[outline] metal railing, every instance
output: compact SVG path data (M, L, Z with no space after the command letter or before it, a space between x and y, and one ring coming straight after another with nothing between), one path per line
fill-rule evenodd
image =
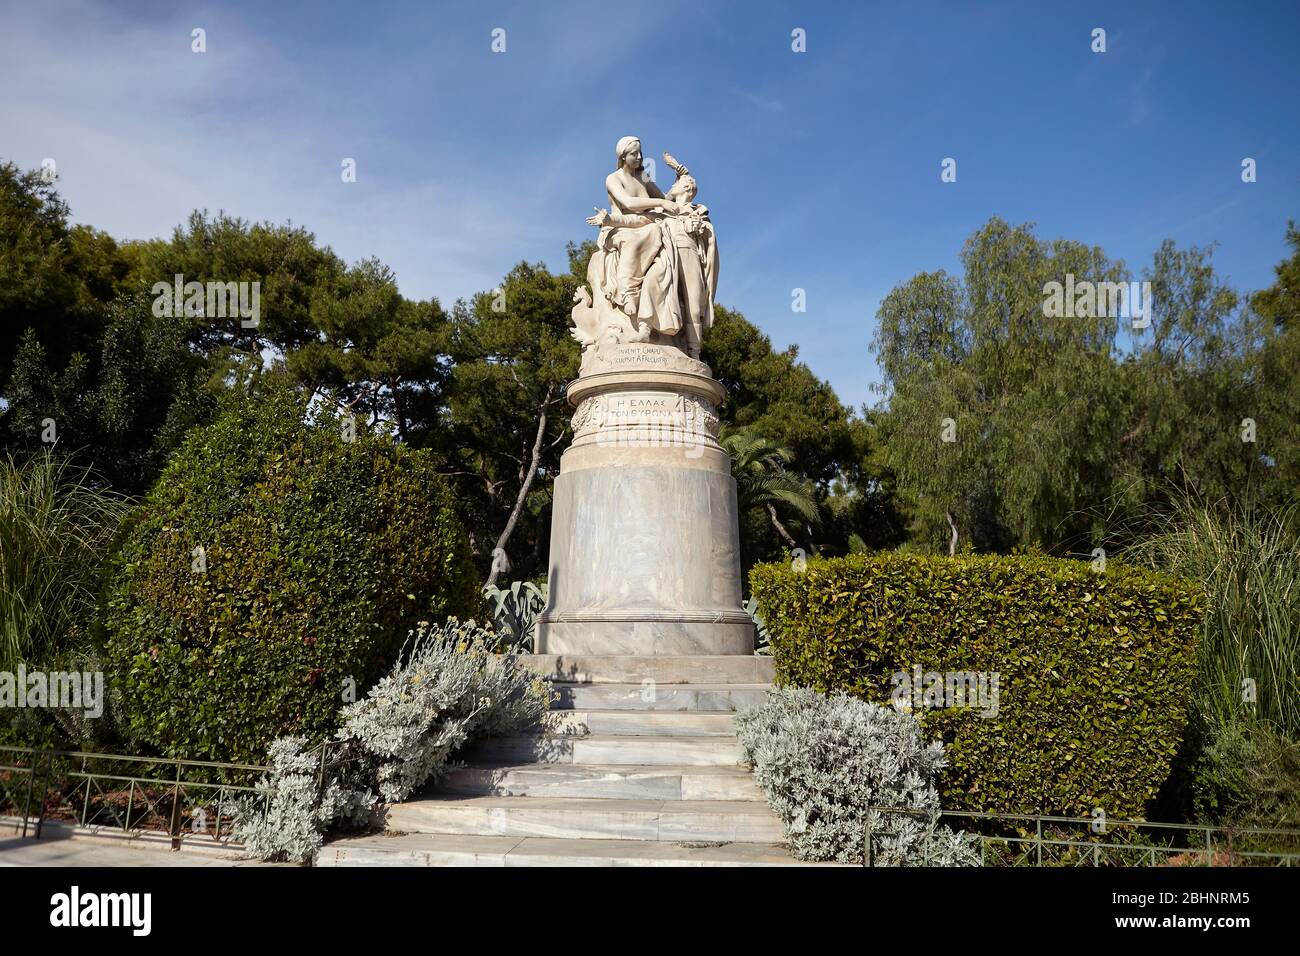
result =
M255 787L256 777L273 769L264 765L145 757L107 753L39 749L0 745L0 815L19 817L20 837L26 837L30 829L38 839L46 821L70 820L83 828L106 826L124 833L166 834L177 849L186 837L206 837L217 844L228 838L237 807L252 800L264 816L268 810L268 798ZM327 748L320 746L323 779Z
M877 866L877 838L899 837L899 829L881 829L876 817L904 816L921 822L927 830L945 823L978 840L981 866L1127 866L1235 866L1258 865L1291 866L1300 863L1300 830L1290 829L1221 826L1059 816L951 811L931 812L912 808L873 806L867 808L863 836L863 866ZM928 840L921 840L920 866L929 865Z

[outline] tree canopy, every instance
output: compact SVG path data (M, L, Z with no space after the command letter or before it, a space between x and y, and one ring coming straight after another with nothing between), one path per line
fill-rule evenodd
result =
M1295 433L1282 408L1295 408L1298 384L1281 321L1263 322L1214 272L1211 249L1180 249L1166 240L1141 275L1151 292L1149 314L1107 314L1100 308L1056 314L1044 307L1050 283L1128 283L1125 263L1109 260L1101 250L1065 240L1040 240L1029 225L1014 227L994 218L973 235L962 250L963 274L922 273L893 290L882 302L874 347L891 394L879 410L883 463L895 477L916 545L933 548L959 541L993 552L1031 544L1064 553L1084 553L1121 528L1131 530L1185 491L1212 500L1250 495L1276 501L1294 495ZM1255 299L1263 308L1285 310L1286 296L1268 291Z
M1049 283L1126 283L1136 277L1101 249L992 218L965 242L959 275L923 271L891 290L878 309L874 349L885 393L876 407L852 410L802 361L796 346L780 349L746 316L719 304L702 355L727 391L721 427L732 448L758 450L740 470L789 499L750 495L740 517L743 564L779 557L793 547L826 554L896 547L1004 551L1025 545L1078 555L1119 533L1131 534L1187 489L1210 500L1245 495L1268 502L1294 500L1300 469L1300 229L1289 227L1290 254L1272 287L1247 296L1230 289L1213 269L1213 250L1162 245L1136 278L1151 284L1147 326L1103 309L1058 315L1045 307ZM537 578L546 572L552 484L570 433L565 385L577 375L579 348L567 332L574 291L584 281L593 243L569 244L567 273L521 261L498 285L450 306L403 297L391 269L373 258L348 265L301 225L251 222L198 210L167 239L120 243L89 226L73 225L54 184L6 163L0 174L0 448L21 458L52 447L114 491L143 496L191 429L210 422L223 394L249 374L278 366L306 395L429 454L452 490L482 577ZM180 275L185 281L260 284L258 322L158 310L154 288Z

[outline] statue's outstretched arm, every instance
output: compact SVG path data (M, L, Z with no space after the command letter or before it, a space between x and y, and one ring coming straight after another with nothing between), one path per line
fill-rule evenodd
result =
M607 226L636 227L647 225L653 221L650 217L642 215L629 215L597 208L595 216L587 217L586 222L590 225L601 227Z

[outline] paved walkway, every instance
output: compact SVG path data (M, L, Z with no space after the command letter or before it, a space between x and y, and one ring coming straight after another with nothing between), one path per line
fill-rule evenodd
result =
M22 838L11 835L0 837L0 867L72 867L79 866L102 867L220 867L258 865L255 861L236 860L218 855L199 851L173 851L163 846L143 845L105 839L79 837L73 838L61 834L36 839L32 837Z

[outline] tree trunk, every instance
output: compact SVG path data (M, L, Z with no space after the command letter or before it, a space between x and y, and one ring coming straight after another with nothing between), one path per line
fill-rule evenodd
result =
M950 511L945 513L949 525L951 530L951 535L948 552L950 556L955 556L958 542L958 531L957 526Z
M792 548L797 548L797 543L780 521L773 505L769 501L766 506L771 521L775 529L783 540Z
M547 422L547 409L550 400L551 390L549 388L541 404L537 430L531 453L530 463L509 518L494 547L492 566L484 586L494 586L499 573L499 562L495 559L498 552L503 553L519 519L539 466L543 439Z
M405 444L410 443L404 406L396 379L390 376L388 383L393 398L394 408L394 415L399 439Z

